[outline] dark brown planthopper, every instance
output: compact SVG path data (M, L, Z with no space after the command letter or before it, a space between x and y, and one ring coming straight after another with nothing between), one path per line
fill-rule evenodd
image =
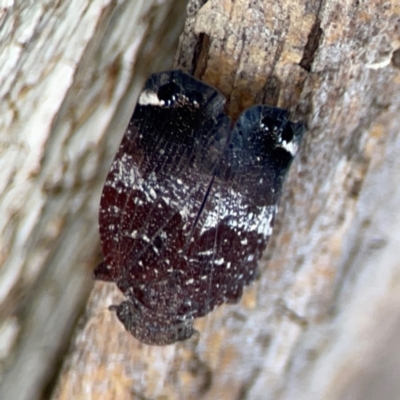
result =
M99 219L101 242L104 260L94 271L95 279L115 282L126 298L125 302L110 307L131 334L147 345L167 345L191 337L194 331L193 320L206 315L224 302L235 303L241 298L243 287L253 281L257 272L257 265L271 235L274 218L284 179L300 143L304 130L303 124L289 122L287 110L266 106L254 106L242 113L233 127L229 118L224 112L225 98L215 89L178 70L153 74L146 83L106 180L101 199Z

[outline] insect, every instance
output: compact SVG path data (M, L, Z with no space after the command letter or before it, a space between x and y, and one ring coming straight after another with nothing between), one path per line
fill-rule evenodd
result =
M259 260L271 234L278 201L285 176L298 149L304 130L304 124L289 122L287 110L261 105L252 107L242 113L232 128L231 120L224 112L225 98L214 88L176 69L151 75L145 85L106 180L100 202L99 227L104 260L94 271L95 279L115 282L127 299L120 304L110 306L129 332L143 343L153 345L165 345L189 338L194 333L193 320L205 315L224 302L236 302L241 298L243 287L254 281Z

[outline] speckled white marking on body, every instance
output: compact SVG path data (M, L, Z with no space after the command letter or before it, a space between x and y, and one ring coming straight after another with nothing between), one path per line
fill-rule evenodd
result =
M204 256L204 255L206 256L211 255L213 254L213 250L205 250L207 251L198 252L197 254L200 256Z
M149 194L152 199L155 200L157 197L156 193L154 189L150 187L148 191Z
M170 198L165 196L162 196L162 200L164 201L167 206L170 206Z
M259 207L256 213L249 211L247 201L241 194L231 190L230 195L225 198L216 200L217 206L213 209L207 211L205 220L201 224L201 234L211 229L215 228L218 224L222 223L228 226L234 230L239 237L242 231L249 232L255 232L264 236L265 237L270 236L272 232L272 226L271 222L275 212L275 206L269 206Z
M111 170L114 174L114 180L110 181L108 186L112 187L116 189L121 182L123 186L127 188L131 188L141 182L140 175L137 169L133 164L133 160L130 155L124 154L121 158L115 159L111 167Z
M269 236L272 231L272 227L271 222L273 218L274 212L274 206L267 206L263 207L260 207L259 211L256 216L252 213L249 214L245 213L240 213L234 218L229 218L227 221L227 225L234 229L240 237L239 232L243 231L250 232L255 232L264 236Z
M184 205L179 211L179 212L182 217L182 219L187 220L190 218L191 214L191 207L187 205Z
M148 243L151 241L149 237L147 235L143 234L140 238L144 241Z

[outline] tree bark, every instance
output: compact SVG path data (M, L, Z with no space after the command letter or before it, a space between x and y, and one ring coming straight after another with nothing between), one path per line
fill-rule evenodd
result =
M400 180L400 112L400 8L396 0L344 1L190 0L188 14L174 64L219 89L228 98L227 111L234 117L251 104L266 103L289 109L294 119L302 119L309 127L286 183L273 236L260 267L260 278L246 290L240 304L223 306L195 324L199 334L185 342L165 347L146 347L129 335L107 307L122 301L122 295L114 284L95 283L80 323L73 325L90 287L90 272L100 259L96 222L101 188L144 79L151 71L170 68L168 55L184 21L183 2L61 1L53 10L43 6L44 2L20 2L2 10L1 17L8 46L2 45L6 61L2 67L1 138L2 143L1 196L0 355L3 362L0 398L28 399L49 396L54 399L118 398L219 399L355 399L398 398L398 382L386 372L398 365L399 284ZM57 361L62 365L57 382L43 395L50 378L55 378ZM67 352L68 336L74 327L74 336Z

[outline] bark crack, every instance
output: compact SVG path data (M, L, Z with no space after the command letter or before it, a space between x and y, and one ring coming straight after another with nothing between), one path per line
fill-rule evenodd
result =
M312 64L314 60L315 55L318 49L322 35L323 35L323 31L321 27L321 20L317 17L313 25L309 34L308 39L304 51L302 59L299 65L303 68L308 72L312 72Z

